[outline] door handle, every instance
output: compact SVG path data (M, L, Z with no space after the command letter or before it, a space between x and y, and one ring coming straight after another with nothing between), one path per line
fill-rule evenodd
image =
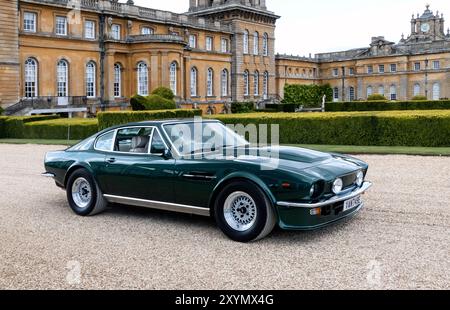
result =
M106 161L109 163L115 163L116 161L116 159L115 158L111 158Z

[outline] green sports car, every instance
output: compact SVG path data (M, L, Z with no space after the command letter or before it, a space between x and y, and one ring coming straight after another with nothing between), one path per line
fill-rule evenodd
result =
M356 214L363 206L362 196L373 184L364 180L369 166L365 162L349 156L323 153L294 147L253 147L242 137L219 121L174 120L170 121L152 121L123 125L107 129L64 151L49 152L45 158L45 176L53 178L58 186L66 190L70 207L77 215L86 216L98 214L113 204L130 205L214 217L221 230L232 240L243 242L259 240L269 235L276 225L286 230L310 230L317 229Z

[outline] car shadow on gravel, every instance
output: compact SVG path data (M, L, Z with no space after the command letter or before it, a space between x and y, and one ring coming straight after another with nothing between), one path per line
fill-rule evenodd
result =
M117 218L123 217L127 218L134 217L151 221L156 221L160 224L168 223L166 224L185 226L194 226L199 229L204 229L220 231L216 224L214 218L173 212L161 210L115 204L106 212ZM327 227L311 231L289 231L283 230L277 225L274 230L270 235L260 242L275 242L279 244L297 242L304 244L320 241L321 239L328 238L341 230L349 229L352 219L350 218L334 223Z

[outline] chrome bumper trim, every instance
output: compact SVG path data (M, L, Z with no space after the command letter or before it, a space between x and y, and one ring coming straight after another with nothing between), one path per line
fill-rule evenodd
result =
M55 178L55 174L46 172L47 173L42 173L41 176L44 177L51 178Z
M277 205L281 207L292 208L305 208L309 209L318 208L330 205L351 199L363 194L374 185L370 182L365 182L362 187L355 190L351 192L341 196L336 196L328 200L314 204L300 203L282 202L278 202Z

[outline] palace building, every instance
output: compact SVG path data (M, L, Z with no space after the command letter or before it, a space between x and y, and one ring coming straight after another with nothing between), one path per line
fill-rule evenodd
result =
M132 0L120 2L116 0L0 0L1 31L0 36L0 104L10 114L97 111L101 109L126 109L133 94L146 95L159 86L169 87L175 94L180 107L199 107L211 113L222 113L227 102L252 101L259 104L279 101L283 96L284 84L330 84L334 91L334 101L366 99L369 95L379 93L392 100L405 100L420 95L433 99L450 98L450 32L445 32L443 15L431 11L428 6L422 15L413 16L411 23L411 34L396 43L387 41L382 37L374 37L369 47L334 53L319 54L312 57L300 57L275 54L275 29L278 16L266 8L266 0L190 0L190 10L183 15L134 5Z

